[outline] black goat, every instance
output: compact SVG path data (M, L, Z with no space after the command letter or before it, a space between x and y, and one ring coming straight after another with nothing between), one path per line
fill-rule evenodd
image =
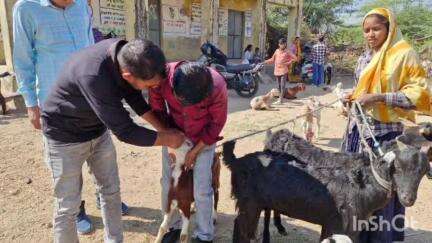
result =
M417 190L421 179L429 169L428 159L425 153L429 147L422 151L415 147L401 143L404 139L400 138L398 142L392 142L383 147L387 156L382 159L370 163L368 158L362 155L351 155L320 150L312 145L299 156L289 153L290 150L257 152L248 154L241 158L235 158L234 151L235 142L228 142L224 144L223 153L225 163L231 171L232 196L236 199L236 206L238 210L238 215L235 220L233 236L233 242L248 242L255 237L255 233L261 211L272 209L290 217L322 225L321 240L336 234L348 235L352 240L356 241L359 232L353 227L358 224L353 220L367 220L373 212L385 206L388 202L393 192L397 192L401 203L405 206L412 206L416 200ZM387 181L391 181L392 187L391 192L379 184L372 172L372 166L381 178ZM282 148L293 146L288 140ZM315 156L309 155L319 152L322 156ZM303 158L313 158L313 161L303 160ZM290 134L291 138L299 139L305 141ZM270 242L265 236L264 242ZM271 138L266 144L271 144Z

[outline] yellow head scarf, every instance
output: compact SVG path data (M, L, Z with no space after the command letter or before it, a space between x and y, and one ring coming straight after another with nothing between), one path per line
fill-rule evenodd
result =
M359 82L353 94L353 99L356 99L365 93L377 93L402 92L411 102L415 106L415 110L430 113L430 94L427 87L428 83L425 72L420 63L418 56L411 46L403 39L401 32L397 25L394 13L385 8L378 8L367 13L364 19L373 14L378 14L383 16L389 20L389 31L387 39L384 43L379 52L375 54L371 61L362 72L359 78ZM397 122L403 117L415 122L415 111L398 108L393 108L382 103L378 103L369 108L368 113L377 120L383 122Z

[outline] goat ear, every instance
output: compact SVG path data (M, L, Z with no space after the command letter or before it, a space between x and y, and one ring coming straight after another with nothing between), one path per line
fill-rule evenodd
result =
M426 154L429 161L432 161L432 146L422 146L420 150L422 152Z
M409 133L410 134L405 134L401 135L396 138L397 146L398 144L399 149L403 149L412 147L416 147L419 148L427 141L423 136Z

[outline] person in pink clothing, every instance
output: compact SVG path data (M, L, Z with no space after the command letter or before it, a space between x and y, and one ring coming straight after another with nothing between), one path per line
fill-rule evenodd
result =
M217 71L197 63L183 61L167 64L167 78L161 82L159 86L149 90L149 102L153 112L161 119L167 128L175 128L181 131L194 143L194 147L187 154L185 160L185 169L193 169L193 191L196 211L195 218L196 228L193 234L193 243L212 242L214 238L214 226L212 218L213 208L212 168L215 152L216 142L222 139L220 134L227 120L227 92L226 81ZM170 165L168 151L165 146L162 151L162 177L161 181L162 189L162 210L166 211L172 171ZM171 219L170 231L164 235L162 242L175 242L179 239L182 220L179 214L174 214Z
M287 47L287 41L284 37L279 40L279 47L274 53L272 57L263 63L270 64L275 64L274 73L276 77L278 83L278 87L281 94L279 98L279 103L283 103L283 96L285 89L285 84L288 80L289 67L291 63L297 60L297 58Z

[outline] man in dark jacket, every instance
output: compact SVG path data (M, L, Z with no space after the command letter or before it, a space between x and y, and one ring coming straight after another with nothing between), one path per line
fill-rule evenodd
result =
M54 187L55 206L54 213L54 242L78 242L75 220L79 210L82 182L82 165L86 160L96 180L98 190L101 196L102 216L105 227L105 242L123 242L121 215L120 187L115 149L108 129L121 141L138 146L168 146L174 148L180 147L184 140L184 134L176 130L165 129L153 113L141 94L141 90L156 87L166 77L165 58L160 48L149 41L141 40L126 41L112 39L104 41L73 54L64 67L42 107L43 130L46 161L52 172ZM134 123L123 104L123 100L141 117L152 125L158 132L140 126Z

